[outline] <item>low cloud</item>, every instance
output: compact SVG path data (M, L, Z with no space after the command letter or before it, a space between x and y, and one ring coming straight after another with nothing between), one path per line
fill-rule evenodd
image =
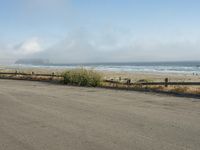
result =
M131 32L109 31L103 31L98 33L90 32L83 30L80 30L68 33L67 37L62 41L40 53L38 53L33 57L38 57L48 59L53 62L62 63L102 62L122 62L145 61L167 61L196 60L200 60L200 45L198 40L182 39L178 38L170 39L163 39L156 38L146 37L137 37Z
M43 49L42 42L37 38L30 38L26 40L17 44L2 42L0 42L0 63L2 64L9 63L7 64L14 63L17 59L21 58L30 57L35 54L40 52L45 49Z
M0 42L0 64L6 64L14 62L12 61L13 59L13 51L11 47L5 43L4 42Z
M190 39L177 37L169 38L165 37L161 38L137 36L131 31L125 32L118 30L104 30L97 32L93 32L83 29L72 31L66 34L66 38L62 40L56 44L52 45L48 44L48 48L44 48L45 46L44 40L37 38L30 38L18 44L12 45L8 43L9 47L0 43L0 60L6 59L11 60L16 60L20 58L37 58L48 59L54 63L76 63L99 62L123 62L146 61L172 61L195 60L200 60L200 43L198 39Z
M25 41L14 47L15 52L16 54L25 55L29 55L37 53L43 50L40 43L38 38L33 38L29 39Z

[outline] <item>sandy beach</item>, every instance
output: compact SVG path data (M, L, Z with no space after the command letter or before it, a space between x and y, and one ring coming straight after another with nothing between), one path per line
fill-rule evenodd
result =
M162 150L189 150L199 150L200 146L200 102L198 99L186 98L181 98L163 95L135 92L113 90L109 90L94 88L87 88L75 87L28 81L22 81L0 80L0 149L5 150L64 150L68 149L73 150L86 150L90 149L97 150L120 150L124 149L129 150Z
M120 77L125 78L129 78L133 80L131 81L136 81L146 79L146 80L155 81L164 81L165 78L169 78L169 81L183 82L186 81L200 81L200 76L193 75L187 74L182 74L164 73L148 72L117 72L110 72L107 71L103 72L103 74L105 77L106 78L118 78Z

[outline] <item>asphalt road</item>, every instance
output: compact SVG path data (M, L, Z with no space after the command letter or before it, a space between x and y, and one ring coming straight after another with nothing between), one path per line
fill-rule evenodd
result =
M0 80L0 150L185 150L200 150L200 100L196 99L182 98L162 95L134 92L87 88L73 87L44 83L25 81Z

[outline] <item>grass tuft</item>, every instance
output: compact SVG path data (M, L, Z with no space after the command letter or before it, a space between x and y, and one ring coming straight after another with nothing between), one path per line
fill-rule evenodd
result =
M62 74L62 75L64 79L64 84L68 84L73 85L82 86L95 87L100 86L101 82L101 75L98 73L92 70L88 70L83 68L79 69L74 69L66 71L63 73Z

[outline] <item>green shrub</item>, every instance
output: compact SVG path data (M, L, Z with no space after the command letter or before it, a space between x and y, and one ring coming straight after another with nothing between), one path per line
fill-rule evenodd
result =
M64 79L64 84L76 85L81 86L86 86L95 87L100 85L101 81L101 75L98 73L92 70L89 70L81 68L82 69L77 69L69 70L63 73L62 75Z

